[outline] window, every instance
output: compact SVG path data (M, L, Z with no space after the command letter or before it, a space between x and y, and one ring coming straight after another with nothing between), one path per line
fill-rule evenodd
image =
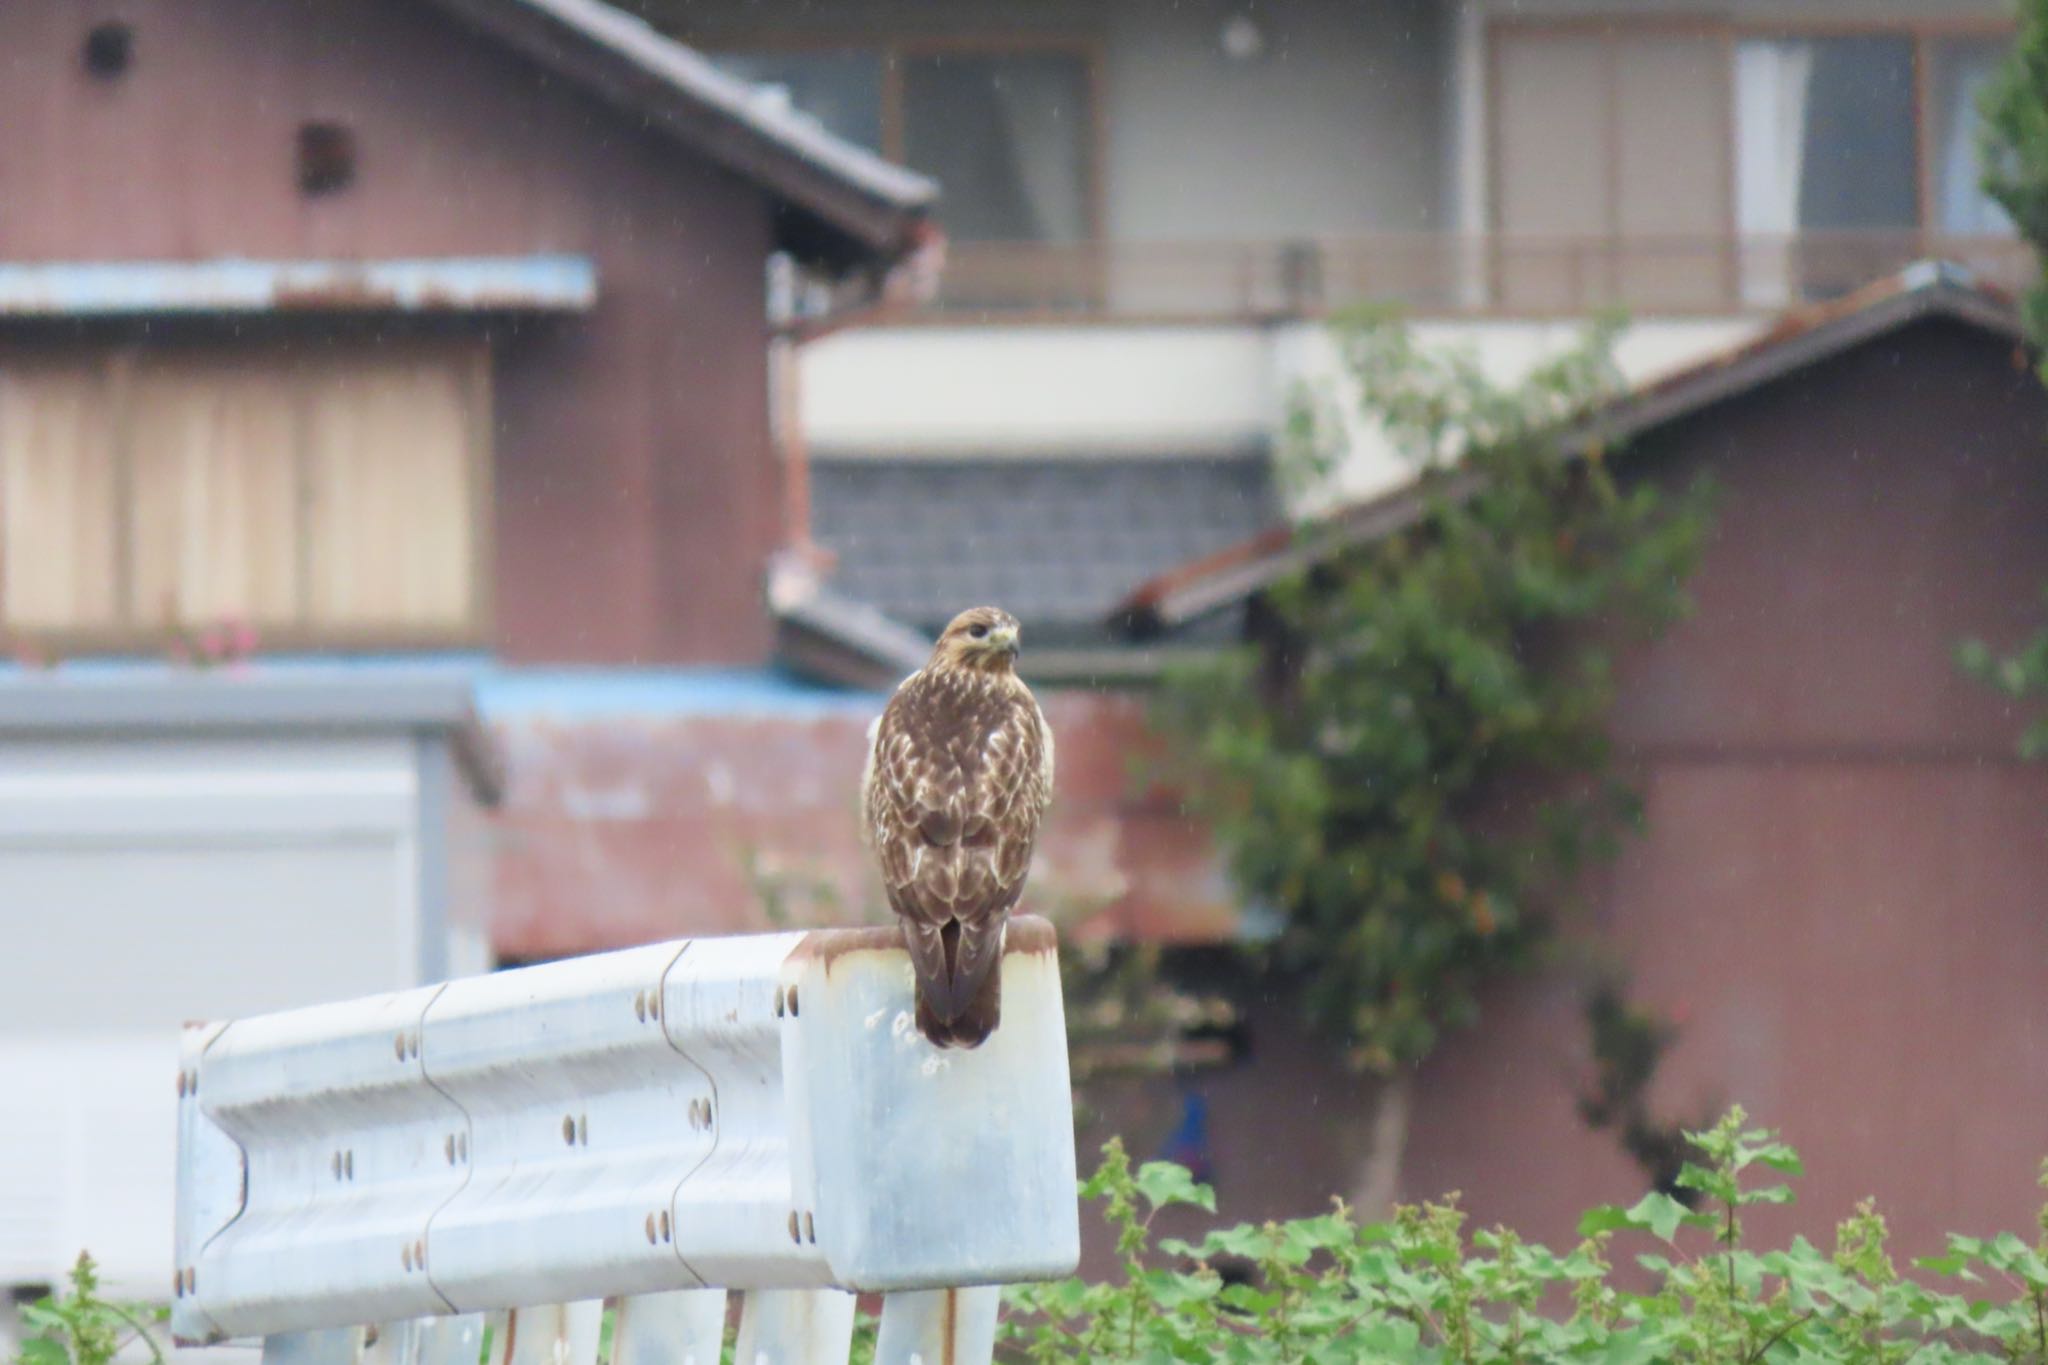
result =
M1577 308L1616 300L1656 307L1748 305L1769 307L1844 292L1927 254L1940 254L2002 271L2010 261L2011 224L1981 190L1977 100L2012 40L1994 32L1881 25L1785 31L1691 19L1635 23L1501 20L1491 28L1494 251L1494 294L1506 306Z
M1728 220L1728 63L1725 43L1711 31L1660 26L1530 24L1499 29L1495 54L1495 216L1502 235L1494 265L1495 291L1505 306L1546 310L1618 302L1673 309L1717 306L1726 296L1724 244Z
M1737 49L1737 145L1739 214L1745 232L1784 235L1804 230L1909 229L1918 223L1917 172L1913 42L1903 35L1864 35L1743 41Z
M1745 254L1744 297L1760 305L1841 292L1901 263L1902 257L1947 249L1924 240L1928 231L1965 237L2009 234L2003 214L1982 194L1975 101L2007 43L1997 38L1920 37L1901 32L1873 32L1819 36L1757 37L1739 42L1736 57L1738 223L1751 245Z
M2015 228L2002 209L1981 191L1979 97L2011 44L2004 40L1984 38L1956 38L1935 41L1931 46L1930 75L1930 144L1933 161L1933 197L1936 225L1941 232L1959 235L2012 236Z
M948 231L962 240L1077 242L1089 236L1087 177L1088 104L1085 72L1077 58L1063 53L982 54L942 52L912 57L902 67L905 155L908 165L937 179L945 189L942 211Z
M1079 242L1094 236L1093 152L1095 133L1090 49L1078 44L1052 43L1015 47L902 44L883 47L716 54L715 61L731 74L779 89L790 103L830 130L935 177L944 186L939 215L950 236L959 241Z
M17 632L133 643L167 627L239 618L275 637L304 642L437 642L474 639L481 631L482 584L477 564L485 506L487 367L481 342L396 342L388 339L295 353L240 345L0 353L0 625Z
M884 58L880 52L849 50L720 55L716 62L731 74L778 91L791 105L814 118L829 131L874 151L883 151L882 122Z

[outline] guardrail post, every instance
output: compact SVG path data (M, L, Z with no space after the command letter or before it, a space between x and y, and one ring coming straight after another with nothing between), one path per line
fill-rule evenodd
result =
M657 1292L625 1297L618 1301L613 1328L611 1365L718 1365L722 1357L727 1311L727 1291L720 1289Z
M382 1325L366 1343L362 1358L365 1365L479 1365L485 1320L482 1314L459 1315L403 1320Z
M584 1300L562 1304L534 1306L491 1315L493 1334L490 1365L596 1365L604 1308L601 1300Z
M419 1354L419 1330L429 1319L409 1319L382 1324L367 1331L361 1359L364 1365L417 1365Z
M938 1290L894 1292L884 1296L875 1365L988 1365L992 1360L1001 1290L999 1286L976 1286Z
M265 1337L261 1354L262 1365L362 1365L367 1334L362 1326L270 1334Z
M480 1359L486 1320L481 1312L420 1320L414 1323L415 1355L413 1365L473 1365Z
M734 1359L736 1365L847 1365L856 1309L856 1296L839 1290L817 1290L751 1290L742 1294L742 1309Z

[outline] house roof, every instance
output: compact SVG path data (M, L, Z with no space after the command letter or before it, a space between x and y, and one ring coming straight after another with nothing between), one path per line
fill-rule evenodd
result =
M1922 319L1946 318L2021 344L2025 338L2013 299L1958 265L1924 261L1839 298L1787 310L1759 334L1735 346L1634 388L1596 412L1565 437L1566 449L1576 452L1622 443L1773 382ZM1245 599L1329 554L1392 534L1422 517L1431 495L1461 497L1477 485L1470 476L1458 476L1428 492L1413 484L1338 509L1301 528L1274 524L1205 556L1189 559L1144 582L1115 605L1106 618L1111 629L1130 637L1145 638L1188 625Z
M443 735L480 800L495 805L504 793L504 759L479 723L469 680L446 671L408 666L373 669L319 668L280 670L256 667L243 674L115 665L97 668L10 672L0 679L0 736L213 734L256 735L285 730L355 734L399 732Z
M2020 344L2025 337L2015 300L1961 265L1926 260L1836 299L1790 309L1753 338L1632 389L1593 417L1581 441L1621 442L1842 353L1873 338L1929 317L1949 318Z
M923 242L925 215L939 195L935 183L827 131L766 90L722 72L699 53L602 0L431 0L473 27L646 121L648 125L768 188L782 207L778 227L783 248L841 270L878 255L902 256Z
M365 261L263 261L226 259L198 262L0 262L0 318L28 318L180 313L265 313L298 309L341 311L574 313L590 310L597 296L596 268L588 258L570 255Z
M859 612L829 611L807 621L816 628L865 620L888 623L896 647L887 666L922 664L932 638L960 608L982 602L1000 604L1026 622L1025 666L1035 676L1113 676L1150 670L1158 658L1121 642L1103 626L1108 610L1140 582L1170 566L1231 544L1274 520L1278 508L1268 456L1256 452L1217 457L1154 456L1025 458L845 458L815 461L811 469L813 535L833 560L826 588L839 602L858 605Z

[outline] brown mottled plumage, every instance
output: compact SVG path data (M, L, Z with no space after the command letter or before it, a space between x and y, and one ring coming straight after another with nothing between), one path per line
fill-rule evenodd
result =
M901 683L873 729L864 783L864 821L892 909L899 918L917 977L917 1027L937 1046L977 1047L997 1025L1000 1014L1000 959L1005 918L1020 898L1053 782L1054 741L1035 700L1013 667L1018 648L1018 623L992 606L962 611L942 633L927 665Z

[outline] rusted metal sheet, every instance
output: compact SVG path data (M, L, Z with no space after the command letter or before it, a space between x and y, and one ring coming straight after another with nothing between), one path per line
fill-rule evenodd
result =
M585 312L597 303L597 271L590 258L570 255L538 255L525 257L368 260L267 261L224 259L194 262L142 261L0 263L0 318L70 318L175 314L227 314L288 312Z
M500 817L493 940L500 954L524 959L628 944L693 932L745 932L790 925L888 921L861 838L857 802L870 711L849 707L787 716L606 717L496 720L513 781ZM1202 827L1164 796L1137 793L1129 775L1131 761L1150 742L1139 706L1126 700L1079 692L1049 694L1044 705L1061 743L1058 788L1025 906L1058 917L1070 932L1169 942L1225 942L1239 931L1239 906Z

